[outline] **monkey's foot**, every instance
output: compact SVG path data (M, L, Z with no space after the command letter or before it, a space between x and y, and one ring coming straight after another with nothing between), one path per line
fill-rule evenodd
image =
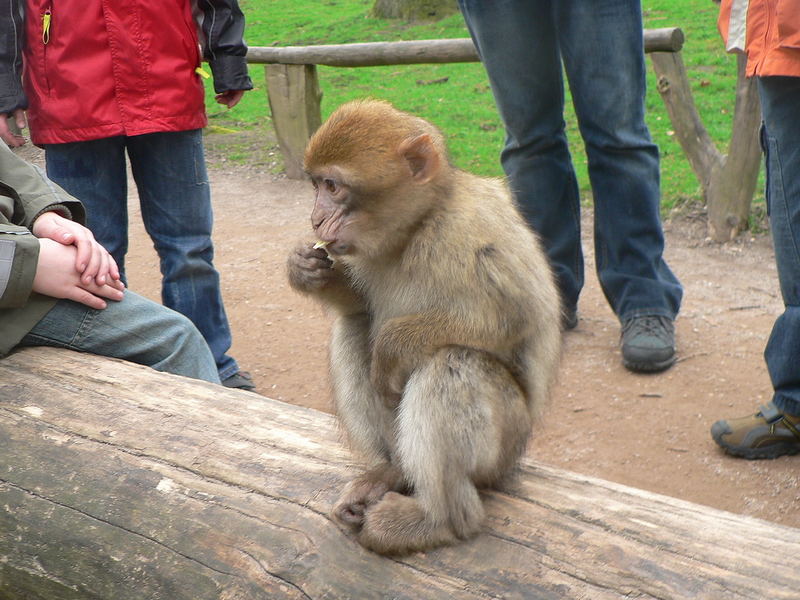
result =
M361 531L358 536L358 540L364 547L377 553L388 555L402 555L455 543L458 539L447 525L432 522L416 498L388 491L377 504L367 510Z
M334 518L354 532L358 532L362 527L367 509L378 503L388 491L403 489L403 478L399 470L389 463L385 463L367 472L348 483L332 511Z

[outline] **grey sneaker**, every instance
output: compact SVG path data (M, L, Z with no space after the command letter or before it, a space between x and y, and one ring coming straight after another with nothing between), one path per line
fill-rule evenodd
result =
M632 318L625 321L622 326L622 333L621 337L623 365L630 370L638 372L658 372L668 368L676 361L675 350L674 323L670 318L656 315L647 315Z
M248 372L240 371L222 381L222 385L229 388L235 388L247 390L252 390L256 389L251 376Z

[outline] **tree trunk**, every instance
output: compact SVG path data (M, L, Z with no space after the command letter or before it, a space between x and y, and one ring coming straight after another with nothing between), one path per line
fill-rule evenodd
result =
M708 212L708 231L711 238L721 242L730 240L747 228L751 205L760 167L760 149L758 141L758 131L760 120L760 107L755 82L744 77L744 57L739 55L735 111L731 139L726 156L719 152L702 122L696 108L681 54L656 52L650 55L658 80L658 89L667 109L677 138L701 185Z
M484 493L487 518L482 534L456 546L391 560L366 551L337 527L327 514L346 481L354 475L352 454L340 444L332 416L241 391L157 372L120 361L51 348L29 348L0 360L0 598L6 600L237 600L354 598L513 599L651 599L720 598L735 600L796 598L800 583L799 530L733 514L523 460L517 481L506 491Z
M733 128L727 156L712 171L707 193L708 221L709 234L715 241L726 241L731 240L748 227L752 201L760 168L762 152L759 141L759 130L761 121L760 104L756 81L745 77L746 58L742 55L738 55L738 75Z
M437 20L459 11L456 0L376 0L370 13L374 17L391 19L396 18L410 21Z

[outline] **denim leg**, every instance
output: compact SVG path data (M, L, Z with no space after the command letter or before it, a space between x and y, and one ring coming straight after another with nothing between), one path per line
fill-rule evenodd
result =
M53 346L122 359L163 371L212 382L219 383L216 366L205 341L195 327L186 317L127 290L121 302L108 302L107 309L97 310L69 300L60 300L20 342L19 346Z
M92 231L97 241L106 248L115 260L124 278L124 261L128 246L127 181L124 137L113 137L93 141L45 145L46 168L48 177L84 203L87 213L87 225Z
M239 369L234 359L226 354L231 345L231 333L221 294L219 275L213 264L212 224L213 218L208 178L206 170L201 130L157 133L126 138L133 176L138 190L144 224L159 256L162 276L162 300L165 305L189 317L206 339L217 364L221 380L235 374Z
M660 196L659 151L652 141L645 120L645 67L640 0L605 0L593 2L563 0L555 4L556 30L581 134L584 140L595 207L594 235L597 273L604 293L615 314L623 321L630 317L649 314L676 318L682 297L682 287L663 259L664 237L659 212Z
M523 216L541 238L554 269L565 306L575 307L584 282L584 268L580 237L580 208L578 187L568 146L563 116L564 100L561 60L554 17L554 6L567 0L498 1L459 0L459 5L471 35L487 72L497 106L506 129L506 144L501 155L501 161Z
M785 307L783 314L777 318L765 350L765 359L774 389L774 402L778 408L794 415L800 415L800 123L797 112L800 101L800 77L761 77L758 81L764 126L761 134L766 161L766 196L781 291Z

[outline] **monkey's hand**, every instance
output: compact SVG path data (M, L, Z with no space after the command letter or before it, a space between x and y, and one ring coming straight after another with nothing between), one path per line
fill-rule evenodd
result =
M323 248L315 248L312 243L304 242L297 245L290 255L287 262L287 268L290 285L295 289L304 293L317 293L341 276L333 267L333 263Z

